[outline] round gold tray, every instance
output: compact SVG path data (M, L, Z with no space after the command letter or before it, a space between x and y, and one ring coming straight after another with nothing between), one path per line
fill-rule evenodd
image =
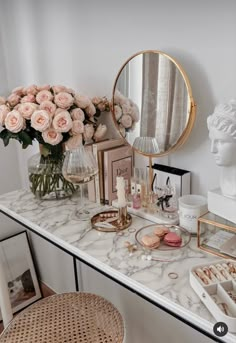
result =
M118 210L108 210L110 211L105 211L98 213L91 218L92 227L97 230L99 231L106 232L116 232L121 231L127 228L131 225L132 221L132 217L128 212L125 220L120 220L119 218L119 214Z

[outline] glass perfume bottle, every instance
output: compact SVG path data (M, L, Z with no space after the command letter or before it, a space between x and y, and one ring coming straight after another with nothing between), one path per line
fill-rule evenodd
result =
M140 180L141 194L141 201L142 207L146 208L147 206L147 193L148 195L147 180L146 169L142 168L140 170Z
M131 181L131 186L132 204L134 209L140 209L141 207L141 187L139 181L139 168L134 168L134 175Z
M175 219L174 218L178 217L178 205L176 193L176 188L175 184L172 185L168 176L166 183L166 185L164 189L165 197L163 204L163 209L162 214L164 217L171 218Z
M139 191L137 191L133 196L133 208L136 209L140 209L141 207L141 196Z

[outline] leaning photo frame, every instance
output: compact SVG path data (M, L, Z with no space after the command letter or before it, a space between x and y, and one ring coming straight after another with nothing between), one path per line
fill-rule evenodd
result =
M13 313L15 313L30 305L42 297L42 295L34 264L27 234L27 232L23 231L0 241L0 257L4 270L9 291L11 305ZM2 320L1 310L0 312L0 320Z

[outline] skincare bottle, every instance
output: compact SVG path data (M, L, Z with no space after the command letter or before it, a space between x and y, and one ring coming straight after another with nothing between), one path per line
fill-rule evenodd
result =
M133 175L131 178L131 195L133 196L136 192L137 191L136 188L137 183L139 176L139 170L138 168L134 168Z
M131 190L132 198L133 208L136 209L140 209L141 207L141 186L139 182L139 170L138 168L134 168L134 177L131 181Z
M142 207L147 207L147 185L146 174L146 170L143 168L141 168L140 173L140 183L141 193L140 191L141 197L141 201Z
M141 196L139 192L136 192L133 196L133 208L136 209L140 209L141 207Z

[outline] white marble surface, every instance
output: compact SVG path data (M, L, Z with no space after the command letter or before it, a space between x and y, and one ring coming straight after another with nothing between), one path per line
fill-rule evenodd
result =
M196 238L193 238L188 246L181 250L178 260L171 262L150 261L143 258L144 254L140 248L131 255L125 245L125 240L135 244L135 233L125 230L122 236L115 233L104 233L92 229L89 221L79 221L74 215L77 202L77 198L54 201L42 201L35 199L30 191L20 190L0 196L0 210L6 213L40 233L80 257L141 293L213 335L212 327L215 321L202 302L192 289L189 282L189 271L192 266L213 260L218 258L201 251L197 247ZM145 219L133 216L132 228L136 230L151 223ZM86 208L90 210L92 215L105 208L91 202ZM235 335L229 333L222 339L226 342L235 342ZM176 280L170 279L168 275L171 272L177 272L179 276Z

